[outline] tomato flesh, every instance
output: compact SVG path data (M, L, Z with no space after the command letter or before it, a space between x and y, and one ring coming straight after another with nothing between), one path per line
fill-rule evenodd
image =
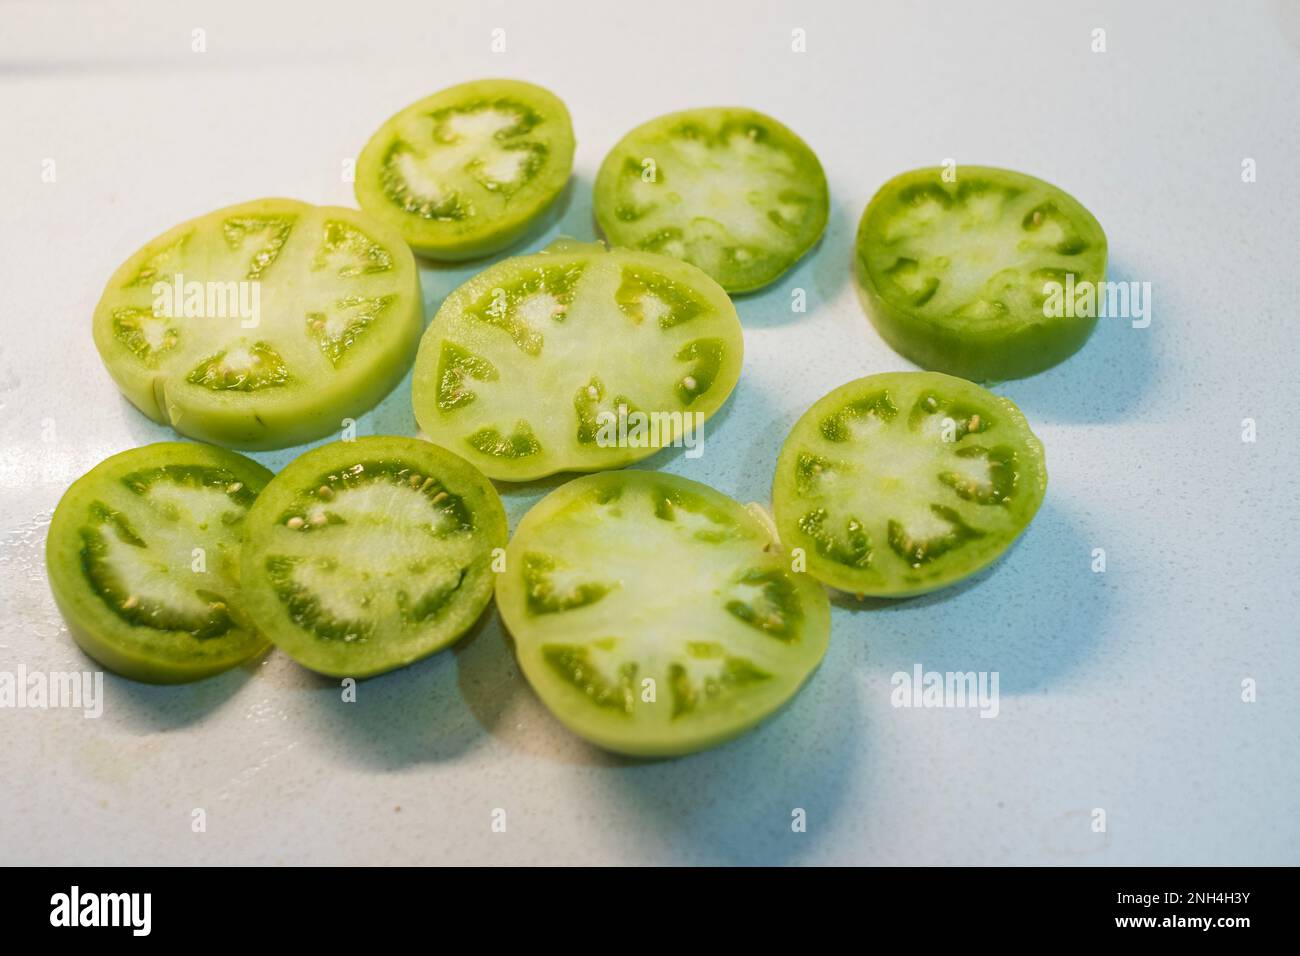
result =
M763 720L793 696L823 657L829 636L829 603L823 588L807 576L793 571L765 525L742 506L709 487L673 475L624 470L579 478L551 493L525 516L508 547L506 571L497 583L497 605L514 639L520 667L551 713L574 732L604 748L635 755L672 755L703 749L736 736Z
M793 132L770 117L751 110L732 108L705 108L659 117L628 133L604 159L595 186L595 214L610 244L671 255L700 267L729 292L750 292L770 283L790 268L820 237L828 220L829 200L825 175L815 153Z
M902 597L944 588L987 566L1006 550L1032 520L1045 495L1047 476L1043 449L1014 403L965 380L936 372L876 374L844 385L820 399L799 419L781 449L773 490L775 516L783 545L804 550L809 574L836 588L861 595Z
M54 597L76 642L95 660L123 676L150 683L176 683L196 680L224 671L265 651L270 646L245 613L239 571L243 520L272 474L255 462L233 452L199 444L159 443L127 451L109 458L76 481L63 496L52 518L46 545L47 572Z
M1105 234L1095 218L1069 194L1036 178L1007 170L966 166L958 168L955 181L946 181L943 169L922 169L896 176L879 190L863 214L857 234L855 269L867 314L884 339L901 354L925 368L982 382L1034 375L1060 362L1082 347L1097 323L1096 317L1051 314L1048 284L1101 283L1108 253Z
M744 340L735 308L721 288L698 269L665 256L565 242L542 254L505 260L473 278L446 298L420 345L413 381L413 407L420 426L431 439L466 457L492 478L513 481L530 480L562 471L589 471L623 466L683 440L688 427L694 429L722 405L739 379ZM655 426L634 434L637 421Z
M492 550L506 546L506 520L501 500L486 478L464 460L428 442L408 438L370 437L322 446L299 457L275 477L249 515L242 561L245 598L249 613L277 646L308 668L332 676L366 677L401 667L452 644L476 621L492 595Z

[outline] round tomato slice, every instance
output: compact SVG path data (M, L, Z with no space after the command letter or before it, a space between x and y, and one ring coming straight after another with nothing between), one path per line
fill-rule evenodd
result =
M54 598L76 642L94 659L122 676L153 683L176 683L196 680L224 671L263 652L270 646L245 613L239 570L243 523L258 494L273 476L266 468L234 452L199 444L159 442L110 457L73 483L59 502L52 519L46 543L47 572Z
M413 380L414 413L422 429L435 441L463 455L492 478L513 481L531 480L562 471L590 471L624 466L669 445L699 447L702 423L722 405L740 377L744 339L736 310L723 290L698 268L664 256L562 241L544 253L501 261L455 290L444 302L421 342Z
M1044 499L1047 477L1043 448L1015 404L970 382L940 373L915 372L874 375L846 384L820 399L800 418L781 449L773 490L775 516L783 545L804 551L808 573L833 587L861 595L905 597L946 587L992 563L1026 528Z
M867 314L883 338L898 352L925 368L984 382L1023 377L1045 370L1078 351L1096 326L1096 316L1080 316L1065 301L1066 292L1103 281L1107 255L1107 240L1097 220L1069 194L1041 180L1005 169L959 166L954 182L945 181L942 169L922 169L898 175L880 189L865 210L857 232L855 267Z
M595 185L594 212L610 244L671 255L700 267L730 292L749 292L767 285L789 269L820 237L828 220L829 196L825 175L815 153L794 132L765 114L741 108L704 108L666 115L644 124L626 135L604 159Z
M451 87L408 106L383 124L359 155L354 189L362 209L396 229L418 254L439 260L465 260L494 253L518 239L561 193L571 173L575 142L569 114L563 102L549 91L529 83L510 80L482 80Z
M268 485L247 519L242 564L246 609L269 639L299 663L325 675L362 678L404 666L454 643L477 619L491 598L493 550L505 547L508 526L501 500L488 480L462 458L427 442L410 438L371 437L321 446L295 459Z
M184 223L146 244L114 273L94 313L94 337L100 355L120 391L145 414L187 436L237 448L268 449L303 443L341 429L344 420L368 410L396 384L409 366L423 323L422 295L413 255L396 234L352 209L313 206L287 199L265 199L223 209Z
M829 604L824 588L806 575L794 572L764 523L735 501L704 485L668 474L622 470L579 478L551 493L524 516L508 548L506 569L497 582L497 602L526 678L552 713L575 733L606 749L636 755L675 755L703 749L737 736L770 715L795 694L823 657L829 639Z

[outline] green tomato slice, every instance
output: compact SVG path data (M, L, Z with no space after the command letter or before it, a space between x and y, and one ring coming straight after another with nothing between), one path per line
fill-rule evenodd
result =
M497 606L514 640L521 669L545 705L567 728L603 748L633 755L676 755L703 749L733 738L769 716L795 694L823 657L829 638L829 604L824 588L806 575L794 572L765 523L736 502L705 485L667 474L623 470L579 478L551 493L524 516L508 548L506 569L497 582Z
M1060 189L1034 177L1002 169L960 166L952 183L944 180L942 169L923 169L901 174L884 185L867 206L857 232L855 269L867 314L883 338L898 352L924 368L988 382L1028 376L1054 366L1078 350L1090 336L1097 320L1054 305L1051 283L1063 290L1104 280L1108 244L1100 224L1080 203Z
M1005 551L1027 526L1043 501L1047 480L1043 447L1014 403L965 380L936 372L876 374L844 385L820 399L797 422L780 451L773 491L775 517L783 544L793 552L802 548L809 573L830 586L859 595L903 597L944 588L986 567Z
M422 297L414 257L395 232L351 209L314 206L287 199L264 199L226 208L183 223L153 240L130 257L112 276L94 314L94 340L108 371L123 394L146 415L184 435L228 446L253 449L279 448L323 437L374 405L398 382L409 366L423 323Z
M394 437L369 437L321 446L295 459L268 485L247 519L242 563L246 608L275 645L301 664L324 675L361 678L402 667L454 643L474 624L492 596L494 549L504 549L508 530L501 500L488 480L463 459L426 441Z
M563 102L550 92L533 84L510 80L482 80L451 87L412 104L385 122L369 141L357 160L355 191L361 207L399 232L418 254L440 260L465 260L494 253L518 239L562 192L572 169L575 141L569 114Z
M794 132L767 115L741 108L704 108L661 116L631 131L608 153L599 171L594 193L594 212L610 244L671 255L700 267L730 292L750 292L773 282L809 250L822 234L828 220L829 196L825 175L815 153Z
M433 440L463 455L495 480L531 480L562 471L590 471L619 467L644 458L663 446L702 442L699 426L724 403L741 374L743 333L734 307L724 291L699 269L665 256L562 241L544 253L501 261L455 290L444 302L421 342L413 380L413 404L418 423Z
M265 651L270 646L245 613L240 577L241 537L246 515L272 475L267 469L237 453L197 443L159 443L127 451L105 460L71 485L54 511L46 543L47 572L53 595L75 641L97 662L126 677L152 683L177 683L197 680L227 670Z

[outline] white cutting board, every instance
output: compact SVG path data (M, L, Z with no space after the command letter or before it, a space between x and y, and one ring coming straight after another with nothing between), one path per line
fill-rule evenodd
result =
M1297 333L1300 5L1282 2L1101 4L784 2L382 3L310 7L253 2L6 2L0 59L0 670L79 670L91 666L70 641L47 592L42 547L51 510L67 484L111 452L170 437L121 400L95 354L88 321L103 284L125 255L172 224L227 204L268 194L353 205L342 168L389 113L446 85L495 74L537 81L567 100L579 140L574 178L559 220L517 252L536 250L561 233L591 239L590 187L603 153L633 126L664 112L700 105L747 105L776 115L813 145L828 172L834 210L822 244L776 285L738 301L747 347L743 378L695 461L675 450L645 462L766 504L778 445L801 411L832 387L871 372L909 368L866 323L849 280L853 228L868 198L893 173L946 160L1007 166L1055 181L1094 211L1109 235L1112 277L1152 282L1154 313L1148 329L1108 319L1081 353L1045 375L1004 385L1046 444L1051 480L1044 509L1009 557L973 584L905 603L835 611L831 649L811 683L783 713L730 745L680 760L637 764L602 756L554 723L522 680L495 617L454 650L361 686L357 704L281 656L197 685L160 689L106 677L104 715L0 708L0 862L79 863L1300 863L1296 729L1300 724L1300 533ZM917 666L938 671L998 671L1000 713L892 708L891 675ZM360 422L360 433L414 434L408 379ZM423 268L427 314L477 267ZM504 493L513 524L555 481ZM791 313L792 290L806 290L808 313ZM1242 442L1242 419L1256 419L1257 442ZM277 469L296 451L254 456ZM1242 182L1242 159L1256 160L1257 182ZM1107 572L1092 573L1095 548L1106 549ZM1092 52L1094 28L1106 30L1106 52ZM795 808L806 811L806 833L791 828Z

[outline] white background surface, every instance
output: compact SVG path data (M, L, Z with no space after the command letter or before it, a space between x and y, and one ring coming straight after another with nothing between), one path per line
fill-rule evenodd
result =
M452 651L361 686L358 704L281 656L193 686L157 689L107 676L105 714L0 709L0 862L263 863L1300 863L1297 813L1300 650L1296 287L1300 233L1295 165L1300 154L1300 5L1294 2L1054 4L703 3L227 3L0 3L0 443L0 669L86 669L51 603L42 566L48 516L65 486L108 454L170 436L120 399L91 344L90 314L109 274L131 251L175 222L264 194L354 205L340 171L388 114L450 83L499 74L544 84L568 102L579 141L574 178L558 221L514 251L534 251L559 234L593 237L590 188L601 158L625 131L656 115L689 106L743 104L774 114L810 142L827 168L834 206L823 243L782 281L737 303L747 330L745 372L726 410L710 423L703 459L663 453L644 464L700 479L741 500L766 502L778 445L799 414L828 389L871 372L907 368L866 323L849 281L853 227L871 193L894 173L947 159L1020 168L1063 186L1094 211L1109 235L1112 278L1152 282L1155 320L1145 330L1107 319L1081 353L1049 373L1005 385L1046 444L1051 480L1045 507L1008 559L970 585L906 603L835 611L831 650L811 683L782 714L733 744L681 760L638 764L603 756L556 725L523 684L495 617ZM889 676L918 662L927 669L1000 671L1002 712L892 709ZM414 434L408 380L360 423L360 433ZM423 269L427 311L479 267ZM553 483L504 493L513 523ZM790 313L793 289L808 291L808 314ZM1093 27L1107 29L1107 52L1091 53ZM1258 182L1241 182L1242 158L1257 160ZM190 52L192 29L206 29L207 53ZM490 832L493 809L507 810L507 833ZM790 831L794 807L807 810L807 833ZM792 29L807 30L807 53L791 52ZM207 833L191 833L192 809L207 811ZM1258 420L1258 442L1240 440L1245 417ZM1242 679L1257 681L1258 702L1241 702ZM1107 811L1107 833L1091 832L1092 809ZM1089 570L1096 547L1107 550L1107 573ZM505 29L507 52L491 53L492 29ZM255 456L278 469L296 450ZM44 159L56 160L57 182L41 182Z

